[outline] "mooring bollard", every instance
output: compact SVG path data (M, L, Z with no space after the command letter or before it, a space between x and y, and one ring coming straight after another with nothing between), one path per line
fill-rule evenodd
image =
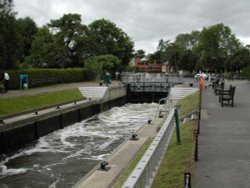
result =
M179 144L181 144L180 131L179 120L178 113L178 109L175 109L175 114L176 128L177 142Z

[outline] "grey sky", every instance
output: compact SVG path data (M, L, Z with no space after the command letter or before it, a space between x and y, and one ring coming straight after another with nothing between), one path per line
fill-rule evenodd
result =
M222 23L230 27L238 39L245 44L250 44L250 0L87 0L32 0L14 0L15 9L18 13L18 17L24 17L29 16L40 26L48 22L52 19L59 19L63 14L70 13L77 13L82 15L82 22L87 25L97 19L105 18L113 22L131 37L135 44L135 50L144 49L147 53L156 51L156 48L160 39L169 40L173 41L178 34L185 33L189 33L194 30L200 30L204 27L210 26L215 24Z

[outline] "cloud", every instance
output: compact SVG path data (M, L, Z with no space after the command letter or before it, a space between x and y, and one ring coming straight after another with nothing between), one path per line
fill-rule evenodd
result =
M195 30L200 30L204 27L210 26L215 24L222 23L230 27L236 36L245 43L249 43L250 33L249 34L250 26L250 11L248 10L250 6L250 0L219 0L174 0L138 0L134 1L130 0L93 0L89 1L75 0L45 0L41 1L35 0L30 1L26 0L18 1L14 1L15 9L20 17L28 16L34 19L36 23L40 26L48 22L52 19L59 19L63 14L70 13L77 13L82 15L83 24L89 24L97 19L105 18L113 22L131 37L135 44L135 49L143 49L147 52L155 52L159 39L170 40L174 40L177 35L183 33L189 33Z

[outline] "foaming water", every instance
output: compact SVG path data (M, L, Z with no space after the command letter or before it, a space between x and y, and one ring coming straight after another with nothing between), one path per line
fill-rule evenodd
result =
M150 104L128 104L122 107L117 108L117 107L81 122L77 123L54 132L41 138L36 142L24 149L19 151L12 155L8 156L4 155L0 156L0 187L50 188L59 188L70 187L93 168L99 161L108 157L112 152L116 148L133 133L139 129L150 119L154 116L158 105L154 103Z

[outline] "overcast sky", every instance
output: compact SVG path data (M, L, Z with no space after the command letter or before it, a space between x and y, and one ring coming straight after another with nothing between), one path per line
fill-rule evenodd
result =
M244 44L250 44L250 0L41 0L14 0L15 11L18 13L18 17L24 17L29 16L36 22L39 27L47 23L52 19L57 19L68 13L77 13L82 15L82 22L87 25L95 20L103 18L107 19L114 23L131 37L135 44L135 50L142 49L148 53L155 52L160 39L169 40L173 41L178 34L189 33L194 30L200 30L205 27L220 23L230 27L233 33Z

